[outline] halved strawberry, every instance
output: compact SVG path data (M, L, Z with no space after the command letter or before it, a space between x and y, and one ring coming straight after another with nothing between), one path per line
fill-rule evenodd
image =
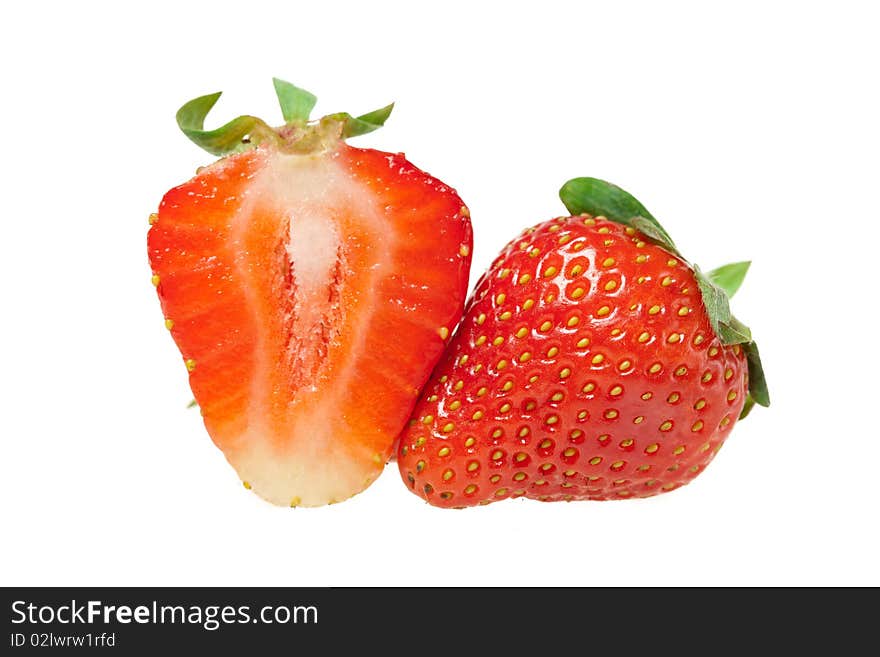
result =
M421 388L460 317L467 286L472 241L469 212L453 189L410 164L403 155L350 147L343 140L380 127L392 106L358 118L340 113L309 123L314 96L279 80L275 83L287 124L275 130L254 117L241 117L212 132L202 130L204 118L220 94L198 98L180 109L177 122L194 142L223 158L165 195L148 235L149 258L168 327L183 356L208 432L249 488L274 504L314 506L340 501L366 488L381 472Z

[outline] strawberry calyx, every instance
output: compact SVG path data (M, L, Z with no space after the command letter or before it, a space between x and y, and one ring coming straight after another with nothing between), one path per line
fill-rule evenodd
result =
M272 127L261 119L250 115L242 115L213 130L204 130L205 118L223 93L219 92L198 97L184 104L176 114L177 123L183 133L197 145L213 155L223 156L248 150L260 144L268 143L285 152L305 154L323 151L342 140L371 132L381 127L393 111L393 103L368 113L355 117L345 112L330 114L316 120L310 120L310 114L317 100L313 94L286 81L272 78L285 123L280 127Z
M738 262L725 265L705 273L693 263L689 263L695 274L710 323L715 334L724 345L741 345L746 355L749 374L749 392L740 418L746 417L755 404L768 407L770 402L768 389L757 345L752 337L750 329L736 318L730 311L730 299L740 287L749 268L750 262ZM620 187L596 178L582 177L569 180L560 188L559 197L571 215L586 213L596 216L603 216L612 221L638 230L651 240L671 253L686 261L665 229L638 200Z

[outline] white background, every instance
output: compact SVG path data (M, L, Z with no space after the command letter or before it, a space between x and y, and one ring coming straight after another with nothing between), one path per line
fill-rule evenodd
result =
M878 244L878 22L869 2L632 3L628 2L249 2L233 3L15 3L6 8L2 32L2 288L0 584L182 585L880 585L877 272ZM393 466L366 492L336 507L292 510L272 507L246 491L210 441L189 401L186 373L163 323L146 258L147 217L166 191L212 159L178 133L173 114L182 101L224 89L211 126L243 112L280 122L271 83L274 74L318 94L318 110L362 112L398 101L387 127L354 143L399 152L456 188L471 208L476 233L472 281L517 230L564 212L555 192L570 176L603 176L633 192L667 227L686 255L706 268L745 258L755 262L733 308L759 338L774 402L738 427L707 473L681 491L645 501L548 504L519 500L466 511L434 510L406 490Z

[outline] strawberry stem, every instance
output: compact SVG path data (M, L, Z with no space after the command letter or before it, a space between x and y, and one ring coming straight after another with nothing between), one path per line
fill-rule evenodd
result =
M268 143L283 151L299 153L315 152L329 147L341 140L366 134L380 128L391 114L393 104L356 117L346 113L338 113L327 115L316 121L310 121L310 115L318 98L309 92L283 80L272 78L276 93L286 124L274 129L258 117L242 115L213 130L204 130L205 118L221 96L221 92L198 97L184 104L177 112L176 119L181 131L192 141L213 155L222 156L251 149L261 144Z
M740 287L748 270L750 262L739 262L720 267L704 274L697 265L691 264L697 281L712 329L724 345L742 345L747 358L749 374L749 394L740 417L745 417L755 404L769 407L770 399L757 345L752 337L750 329L731 314L729 300ZM560 199L572 215L587 213L594 216L603 216L610 220L636 229L670 253L683 258L669 235L663 227L637 199L624 190L608 182L594 178L583 177L571 179L563 185L559 193Z

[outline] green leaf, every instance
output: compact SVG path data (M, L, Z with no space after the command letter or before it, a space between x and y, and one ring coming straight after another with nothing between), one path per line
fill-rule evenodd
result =
M219 128L208 131L204 130L204 120L223 92L218 92L194 99L183 105L178 111L176 117L178 125L183 133L192 141L205 150L214 155L220 156L249 149L255 144L267 139L277 139L276 133L260 119L246 115L237 117Z
M662 228L658 228L659 224L652 220L641 216L634 216L626 222L617 222L624 223L631 226L662 246L667 250L676 255L680 255L675 246L670 241L668 236Z
M693 265L694 271L710 323L715 333L724 345L743 344L751 341L751 331L731 314L728 296L724 289L714 284L707 275L702 272L698 266Z
M307 91L281 79L273 78L273 82L282 113L286 122L307 122L317 101L316 96Z
M381 108L357 117L357 120L374 126L377 128L383 126L392 113L394 106L394 102Z
M740 420L748 416L751 411L756 404L766 407L770 405L769 393L757 345L754 341L744 344L744 350L746 354L749 376L749 388L745 403L739 417Z
M720 324L720 331L717 333L723 344L728 345L748 343L751 339L751 332L749 328L741 324L735 317L731 317L732 321L728 323L724 323Z
M729 320L723 324L723 328L724 332L731 336L727 341L722 341L726 344L744 344L752 341L752 337L751 330L731 314Z
M725 344L727 343L721 333L721 327L729 324L731 317L728 298L725 292L717 286L702 272L698 266L694 265L694 272L710 322L714 331Z
M744 345L744 349L746 354L749 374L749 396L759 405L766 407L770 406L770 398L765 375L760 357L759 351L756 343L753 341Z
M386 121L389 117L394 107L394 102L384 107L362 115L358 117L353 117L347 113L338 113L328 117L343 122L342 138L347 138L359 136L373 131L383 126Z
M741 286L750 266L750 261L744 261L740 262L732 263L717 268L708 272L707 276L711 282L726 292L728 298L732 298Z
M638 200L620 187L599 179L586 177L572 179L565 183L560 190L559 195L563 203L572 215L586 213L596 216L603 216L618 223L636 228L674 254L680 255L671 238L662 226Z
M740 414L738 419L741 420L748 416L755 405L755 400L751 395L747 393L745 402L742 410Z
M770 403L769 393L757 345L752 339L751 330L730 313L729 295L737 290L748 268L748 263L735 263L704 274L695 264L693 267L710 323L715 333L724 345L742 344L746 355L749 375L749 391L739 419L745 418L756 404L767 407ZM720 284L714 281L720 279Z

